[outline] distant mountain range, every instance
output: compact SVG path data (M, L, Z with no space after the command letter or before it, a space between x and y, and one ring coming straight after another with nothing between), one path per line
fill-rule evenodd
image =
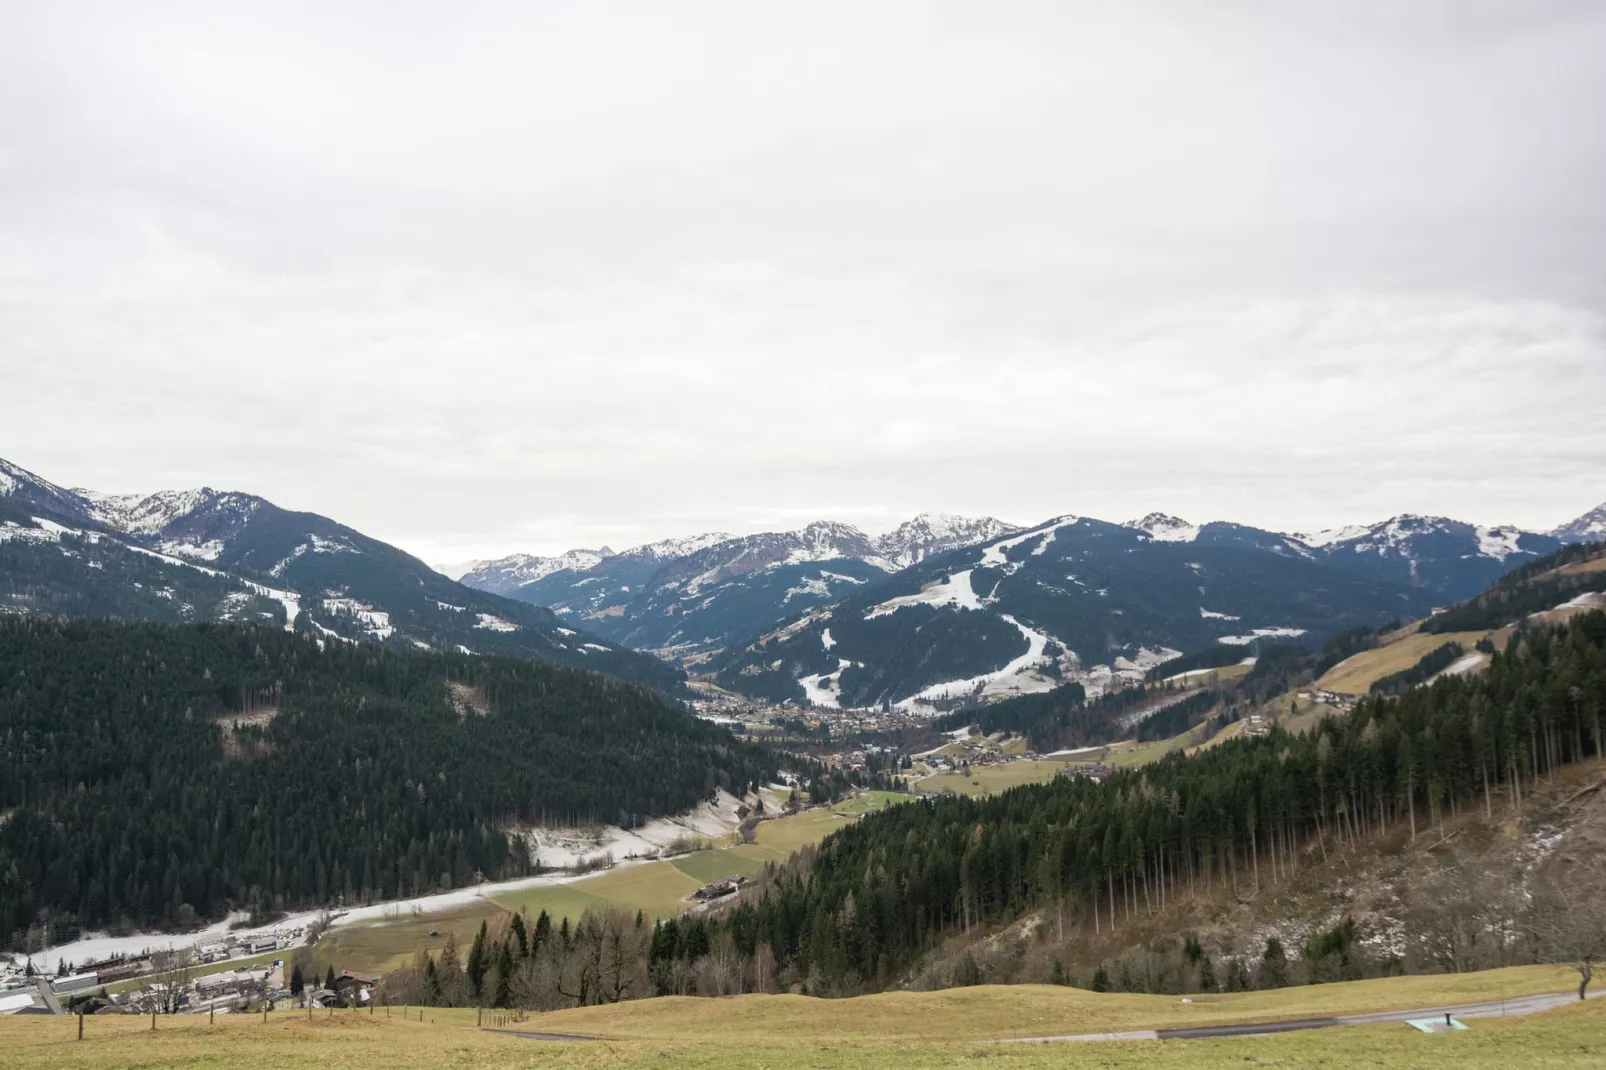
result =
M617 551L606 547L477 563L458 584L397 549L319 515L290 512L254 495L205 489L130 496L68 490L0 460L0 612L52 612L156 620L261 620L336 641L366 639L395 646L511 653L545 658L679 691L688 667L749 695L829 705L900 703L937 707L1044 688L1074 678L1095 692L1169 657L1221 641L1251 649L1265 640L1316 641L1343 628L1414 616L1475 594L1504 573L1572 540L1606 537L1606 505L1548 533L1476 525L1446 518L1402 515L1373 525L1300 535L1223 522L1195 524L1159 512L1122 524L1066 516L1025 529L997 519L923 514L878 537L835 521L750 536L710 533Z
M743 642L796 613L832 603L852 589L939 554L1018 530L1016 526L994 519L923 514L874 539L851 525L819 521L796 531L734 537L717 533L652 544L625 551L572 551L555 559L519 555L478 565L461 578L465 584L545 606L617 642L694 665L733 642Z
M1218 641L1315 640L1345 627L1425 614L1434 606L1470 596L1513 567L1556 549L1568 536L1606 526L1606 507L1548 534L1408 514L1363 527L1296 536L1227 522L1196 524L1158 512L1120 525L1084 518L1062 518L1030 530L1057 532L1019 562L1009 551L1024 529L997 520L924 515L876 538L846 524L819 522L795 531L736 537L712 534L624 551L574 551L559 558L514 557L478 565L463 582L544 605L614 641L678 661L748 695L823 704L905 702L937 706L1047 687L1074 678L1096 691L1177 652ZM1075 567L1064 557L1075 546Z
M0 459L0 612L68 613L92 617L183 622L215 620L256 621L316 635L325 642L374 641L401 648L515 654L581 667L679 692L685 687L682 671L559 620L551 610L460 585L398 549L317 514L288 511L251 494L203 489L140 495L112 495L64 488Z

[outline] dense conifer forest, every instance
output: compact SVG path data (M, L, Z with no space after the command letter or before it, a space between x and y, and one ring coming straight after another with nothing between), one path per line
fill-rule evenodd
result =
M1387 828L1427 829L1453 811L1518 807L1533 781L1562 764L1602 753L1606 723L1606 613L1581 614L1565 627L1527 632L1479 676L1451 676L1401 695L1364 698L1352 712L1328 718L1309 734L1234 740L1192 756L1174 754L1151 766L1119 772L1103 783L1084 778L1027 786L986 798L946 796L891 808L846 827L723 916L655 940L653 970L670 972L696 950L728 942L739 955L774 961L821 993L873 990L899 982L919 957L953 934L1011 921L1036 908L1063 909L1067 922L1105 931L1203 888L1259 886L1297 868L1302 851L1355 842Z
M15 948L72 938L81 927L181 926L234 909L269 911L416 894L529 872L534 862L506 829L519 821L635 823L692 807L722 787L737 793L777 775L775 756L691 715L655 691L588 672L514 658L395 653L369 645L327 644L271 626L133 624L22 616L0 619L0 866L0 946Z

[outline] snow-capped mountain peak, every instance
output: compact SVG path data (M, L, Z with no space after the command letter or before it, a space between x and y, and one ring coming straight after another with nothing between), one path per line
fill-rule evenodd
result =
M985 542L1022 530L1018 525L1010 524L991 517L972 518L942 513L922 513L889 532L875 538L872 543L878 554L898 568L908 567L936 554Z
M661 561L675 560L731 540L734 536L721 532L711 532L693 536L667 539L634 547L623 551L622 555Z
M32 507L53 512L72 518L88 518L83 506L76 493L54 484L21 467L0 458L0 498L12 499Z
M598 549L572 549L560 555L547 556L519 553L495 560L474 562L459 580L465 584L488 592L503 594L561 571L570 570L580 572L588 570L614 555L614 551L605 546Z
M186 490L168 490L147 494L104 494L79 488L74 492L90 504L91 515L97 520L126 534L153 535L164 531L180 520L203 511L213 514L228 514L238 517L247 516L259 507L261 500L248 495L231 492L219 492L207 487Z
M1179 518L1158 512L1152 512L1140 520L1129 522L1123 526L1146 532L1154 540L1164 542L1193 542L1201 532L1199 527Z
M1565 543L1588 542L1606 540L1606 503L1602 503L1594 509L1570 522L1555 529L1549 534Z

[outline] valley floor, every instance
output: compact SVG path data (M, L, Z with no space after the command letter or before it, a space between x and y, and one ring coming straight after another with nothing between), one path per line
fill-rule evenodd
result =
M220 1017L214 1025L197 1016L160 1017L153 1033L149 1018L99 1017L85 1019L85 1040L76 1040L77 1019L37 1016L0 1018L0 1049L15 1070L172 1066L312 1068L533 1067L585 1068L672 1067L848 1068L973 1066L979 1057L1004 1067L1221 1068L1249 1065L1419 1068L1516 1067L1591 1067L1606 1064L1606 999L1526 1016L1472 1020L1464 1033L1425 1035L1397 1022L1251 1037L1068 1044L999 1043L1028 1036L1296 1018L1439 1005L1569 989L1576 975L1544 966L1469 974L1398 978L1209 997L1183 1004L1174 997L1102 994L1054 986L988 986L931 993L899 993L839 1000L757 995L717 999L668 998L536 1015L500 1028L477 1029L475 1011L430 1009L347 1011ZM531 1039L517 1033L585 1034L605 1040L561 1042Z

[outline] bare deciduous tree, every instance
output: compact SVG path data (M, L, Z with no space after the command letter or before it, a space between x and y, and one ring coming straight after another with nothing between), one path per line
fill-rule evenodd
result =
M1498 868L1456 857L1415 883L1407 895L1406 931L1408 948L1420 964L1452 972L1463 972L1511 964L1519 936L1516 925L1523 908L1518 884Z
M177 1012L189 990L194 974L194 957L191 949L164 951L152 955L153 974L152 981L155 997L154 1006L159 1013L172 1014Z
M1606 958L1606 867L1598 864L1590 867L1575 867L1565 874L1543 881L1534 893L1529 920L1540 957L1548 961L1572 966L1580 975L1579 998L1584 1000L1597 963Z

